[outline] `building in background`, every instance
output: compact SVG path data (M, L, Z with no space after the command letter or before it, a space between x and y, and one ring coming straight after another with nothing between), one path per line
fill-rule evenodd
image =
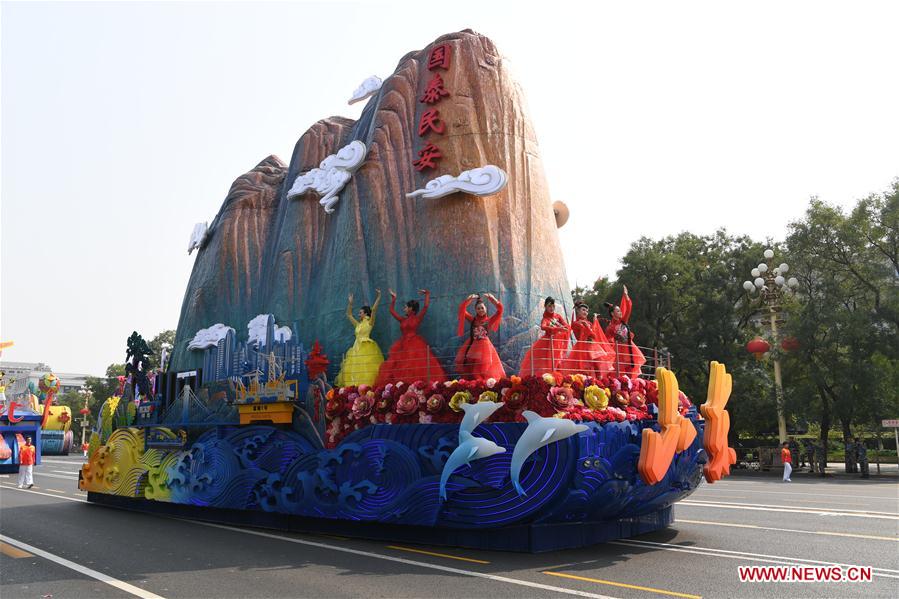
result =
M6 393L8 397L14 398L25 392L29 382L33 382L35 387L37 387L39 379L52 371L60 380L60 396L70 391L79 391L84 385L87 377L92 375L85 374L56 372L48 365L44 363L37 363L6 361L0 361L0 370L4 371L6 380L10 382L7 387Z

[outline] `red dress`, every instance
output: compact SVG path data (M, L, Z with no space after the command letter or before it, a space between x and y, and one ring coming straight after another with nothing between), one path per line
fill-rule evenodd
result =
M544 336L538 339L524 356L519 369L519 376L541 376L545 373L558 371L562 367L562 363L568 348L570 333L571 329L564 317L558 314L544 312L540 327L544 332Z
M488 336L488 330L497 331L502 317L503 307L500 302L492 298L488 298L494 305L496 310L493 316L473 316L466 311L474 298L468 298L460 304L457 335L462 336L465 332L465 324L467 320L470 324L469 336L458 351L455 361L456 370L459 376L468 380L485 380L490 378L501 379L506 375L499 356Z
M632 377L640 376L641 368L646 360L640 349L633 342L633 334L627 325L632 311L632 302L626 291L622 297L620 306L623 317L619 320L614 318L606 328L607 337L614 342L615 354L615 370L620 374L626 374Z
M573 374L578 373L599 378L613 369L614 353L596 319L591 322L585 318L575 320L571 326L577 342L572 348L567 358L563 361L561 371L566 374Z
M383 386L387 384L402 381L409 383L420 381L430 382L435 381L444 381L446 377L444 370L437 360L426 341L417 333L417 329L424 317L428 309L430 297L426 295L423 308L419 313L404 317L398 314L395 309L396 297L392 299L390 306L390 313L400 323L401 337L390 347L387 358L381 365L375 386Z

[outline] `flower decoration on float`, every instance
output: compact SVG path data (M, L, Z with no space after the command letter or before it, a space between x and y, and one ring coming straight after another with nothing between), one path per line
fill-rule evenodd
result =
M457 412L462 412L461 404L469 403L472 397L470 393L466 391L460 391L453 394L449 402L449 405L451 409Z

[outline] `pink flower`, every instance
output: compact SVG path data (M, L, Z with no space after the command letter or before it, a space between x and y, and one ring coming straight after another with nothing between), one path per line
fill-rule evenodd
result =
M486 380L486 384L487 388L492 389L496 384L496 379L491 377Z
M559 409L564 409L572 406L574 402L574 398L573 393L569 387L552 387L547 397L547 399L551 402L553 406Z
M419 412L419 423L422 424L430 424L432 421L432 416L423 412Z
M397 401L395 410L397 414L404 415L412 414L414 412L418 410L418 394L411 390L402 394Z
M369 397L365 395L361 396L357 395L353 402L352 409L353 416L358 420L367 416L371 413L372 405Z
M427 400L426 404L428 412L437 412L441 410L445 404L445 399L440 394L435 394L430 396Z

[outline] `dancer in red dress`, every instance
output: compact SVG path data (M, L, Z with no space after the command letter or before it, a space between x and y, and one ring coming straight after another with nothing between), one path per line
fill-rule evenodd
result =
M555 313L555 300L548 296L544 302L544 312L540 327L545 334L537 340L525 355L521 363L519 371L519 376L541 376L545 373L558 371L561 367L568 347L571 330L567 322L563 316Z
M566 374L574 374L579 373L594 377L601 377L613 369L614 354L608 342L595 314L593 321L588 320L589 308L584 302L576 302L575 307L576 320L571 323L571 327L577 341L562 364L562 372Z
M430 292L426 290L418 290L424 297L424 305L420 312L418 300L409 300L404 307L405 316L400 316L395 309L397 294L391 290L390 314L400 323L401 336L389 349L388 356L381 366L375 386L402 381L410 383L418 381L444 381L447 376L426 342L416 331L427 312L430 302Z
M605 331L608 338L613 341L616 354L615 361L616 370L620 374L626 374L632 377L640 376L641 368L646 360L640 349L633 342L633 334L627 325L631 314L633 305L625 285L620 306L606 303L611 320Z
M458 351L455 362L456 371L460 377L470 380L495 378L500 379L506 375L499 356L488 336L488 330L498 331L504 307L494 295L488 293L484 295L494 305L496 310L493 316L488 318L486 306L480 295L472 294L459 305L459 318L457 335L464 335L466 320L469 324L469 337ZM475 300L475 315L468 314L468 306Z

